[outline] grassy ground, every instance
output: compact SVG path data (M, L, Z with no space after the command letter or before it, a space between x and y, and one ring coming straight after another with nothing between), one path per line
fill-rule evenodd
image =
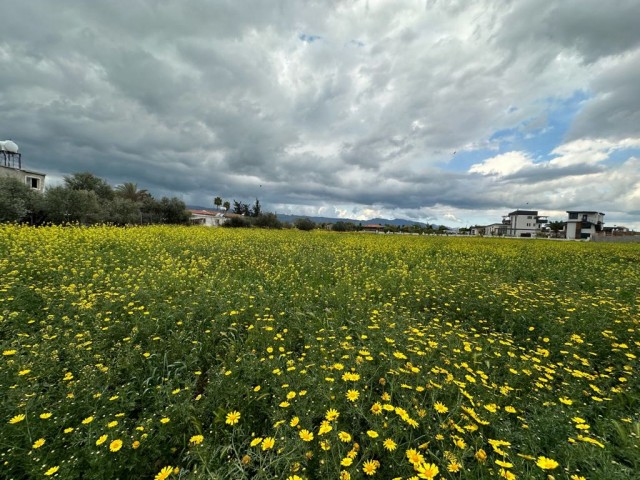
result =
M630 479L640 472L640 381L638 376L640 247L631 245L267 231L161 227L31 228L0 225L0 422L0 458L3 478L258 478L404 478L480 479L485 478Z

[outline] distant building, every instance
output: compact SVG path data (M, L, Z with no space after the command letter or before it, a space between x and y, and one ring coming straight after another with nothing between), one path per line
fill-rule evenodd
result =
M566 228L566 239L590 239L598 233L602 232L604 224L604 213L593 211L567 211L568 217Z
M506 235L507 227L504 223L496 223L485 226L485 235L490 236L504 236Z
M367 224L362 226L362 231L367 232L371 232L376 233L383 232L385 227L383 225L377 224Z
M526 210L516 210L503 217L504 235L512 237L535 237L539 231L541 231L544 225L548 223L547 217L538 215L538 211Z
M191 216L190 218L191 224L196 225L212 227L216 227L221 226L228 222L232 218L237 217L246 218L242 215L241 215L224 211L206 210L201 210L189 209Z
M18 147L13 141L7 140L5 141L0 141L0 175L13 177L24 183L30 188L42 192L44 191L46 174L42 173L23 169L21 155L18 151Z

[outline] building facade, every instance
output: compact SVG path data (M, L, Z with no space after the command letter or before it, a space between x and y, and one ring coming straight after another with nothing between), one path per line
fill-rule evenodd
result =
M597 234L603 231L604 225L604 213L595 211L567 211L568 219L566 226L566 239L577 239L588 240Z
M8 166L0 165L0 175L13 177L24 183L29 187L40 192L44 192L45 180L45 174L28 170Z
M512 237L535 237L537 234L548 221L547 217L538 215L538 211L524 210L516 210L503 217L503 223L506 228L504 230L504 235Z

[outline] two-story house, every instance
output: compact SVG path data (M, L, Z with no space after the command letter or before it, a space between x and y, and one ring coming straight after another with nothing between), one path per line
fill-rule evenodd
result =
M591 239L593 235L602 231L604 223L604 213L593 211L567 211L568 219L566 226L566 239Z
M505 226L504 235L512 237L535 237L537 233L548 221L547 217L545 216L538 215L538 211L524 210L516 210L503 217L503 223Z

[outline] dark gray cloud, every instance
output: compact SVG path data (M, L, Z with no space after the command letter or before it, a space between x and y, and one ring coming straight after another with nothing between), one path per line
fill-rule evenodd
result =
M633 21L640 16L638 2L518 1L387 1L335 0L258 2L133 0L109 2L8 0L0 51L0 136L18 141L27 167L47 172L51 179L87 169L115 184L132 180L157 195L176 195L191 203L209 205L213 196L249 200L258 195L264 205L308 212L312 208L419 218L466 218L513 207L525 198L543 208L564 208L582 195L629 219L639 182L633 157L614 164L606 161L613 151L622 151L611 142L638 138L640 35ZM520 152L516 171L501 164L507 157L489 162L474 173L451 153L498 147L494 133L513 128L534 136L549 125L549 98L568 99L578 91L590 92L566 137L567 142L602 138L606 149L559 151L557 162L541 168L530 152ZM612 186L606 193L588 186L594 180L625 185L627 194ZM560 145L546 145L549 154Z

